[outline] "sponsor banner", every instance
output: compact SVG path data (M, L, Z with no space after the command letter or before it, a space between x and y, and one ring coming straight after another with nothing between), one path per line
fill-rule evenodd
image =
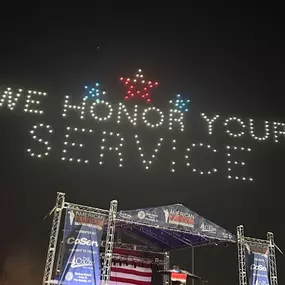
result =
M180 204L175 204L173 205L165 206L153 208L137 209L139 210L122 211L118 212L117 219L125 220L133 222L136 222L156 227L158 225L169 228L177 229L211 238L214 238L220 240L235 241L235 237L229 232L206 219L193 212L184 206Z
M85 284L96 285L100 285L100 247L104 221L104 217L95 214L82 211L72 210L67 209L66 213L63 242L63 258L61 271L59 279L59 285L80 285Z
M169 209L168 208L164 208L165 217L166 223L168 223L170 225L174 225L181 228L194 228L195 222L195 215L189 212L183 211L183 209L176 208L176 209L173 207Z
M199 227L202 233L204 233L216 235L217 231L217 227L215 225L211 224L208 222L203 220L200 225L200 227Z
M248 245L247 248L247 271L248 281L249 285L270 285L269 279L268 258L268 250L261 252L253 251Z
M187 274L183 273L176 272L172 272L171 275L171 281L177 281L181 283L186 284L187 276Z
M183 211L182 205L177 204L177 205L166 206L162 207L141 209L136 210L124 211L120 211L118 214L118 219L140 222L144 224L157 224L165 226L166 225L174 227L193 228L195 223L195 215L190 212Z

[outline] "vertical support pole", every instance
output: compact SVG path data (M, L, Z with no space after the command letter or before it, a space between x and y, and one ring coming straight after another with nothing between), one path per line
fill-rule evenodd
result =
M273 285L278 285L277 272L277 267L275 251L275 247L274 236L272 232L268 232L267 235L267 239L269 242L269 262L270 280L270 284Z
M63 254L63 241L61 241L60 245L59 243L59 248L57 258L56 271L56 275L60 274L62 264Z
M165 252L164 255L164 270L169 270L170 268L170 254L169 252ZM163 285L168 285L169 283L169 275L167 274L163 274Z
M191 253L192 257L191 255L191 260L192 272L190 273L195 274L195 251L194 246L192 246ZM192 285L195 285L195 279L192 279Z
M112 260L115 231L117 208L118 203L116 199L110 202L110 207L108 219L107 233L106 238L105 253L103 266L102 281L102 285L108 285L110 277Z
M237 227L237 238L238 256L239 274L239 285L247 285L246 263L245 248L244 229L243 225L241 225Z
M56 205L54 209L54 213L49 243L47 256L46 261L45 268L42 285L50 285L54 268L54 264L59 232L62 213L64 207L65 199L65 194L63 193L58 192L57 195Z

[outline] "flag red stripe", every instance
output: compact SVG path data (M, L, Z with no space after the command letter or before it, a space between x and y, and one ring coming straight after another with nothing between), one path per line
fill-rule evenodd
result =
M150 268L153 266L149 263L145 263L134 261L128 261L128 263L127 261L128 265L137 265L138 267L145 268ZM121 263L122 262L118 259L114 258L112 260L113 264L117 265Z
M152 277L152 272L145 272L139 271L134 268L135 269L120 267L111 267L111 271L114 272L129 274L138 275L136 276Z
M131 279L125 278L121 278L110 276L110 281L117 282L125 283L129 284L142 285L151 285L151 282L138 281L138 280Z

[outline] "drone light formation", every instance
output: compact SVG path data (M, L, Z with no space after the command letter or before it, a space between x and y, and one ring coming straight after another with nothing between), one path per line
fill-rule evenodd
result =
M145 169L148 170L151 166L156 158L158 153L160 150L162 145L163 139L162 137L158 139L158 141L155 148L154 147L153 151L151 155L151 158L146 158L146 154L144 152L141 141L138 134L135 134L136 143L140 156L140 157Z
M192 143L191 148L187 148L185 157L186 165L187 167L191 167L193 172L195 172L201 175L205 175L205 174L209 175L218 171L216 170L218 169L214 168L211 170L200 170L194 167L193 166L190 158L189 158L191 150L192 152L194 148L201 147L199 148L203 147L208 149L215 153L218 150L214 149L211 145L205 145L202 143Z
M39 144L43 144L45 147L45 151L42 153L37 153L33 151L32 150L31 148L27 149L27 153L28 152L30 156L38 158L42 158L44 156L48 156L50 153L51 148L51 144L49 140L45 140L38 135L37 132L39 129L43 129L49 133L53 133L53 131L50 125L45 125L44 123L40 123L33 126L32 130L30 130L30 134L32 135L32 139L39 143Z
M84 98L86 99L93 98L97 100L103 99L104 97L102 96L106 95L106 91L104 90L100 90L100 84L97 82L96 82L94 87L90 87L87 85L84 86L85 91L85 95Z
M228 158L227 163L229 165L228 168L228 179L244 180L253 181L253 179L252 177L248 177L233 175L232 172L233 172L232 167L239 165L243 166L245 165L245 161L231 160L232 155L237 152L240 151L244 152L245 151L249 152L252 150L249 148L247 148L235 146L226 146L226 147L228 151L226 154Z
M144 100L148 103L151 103L152 99L151 98L150 90L158 85L158 81L149 81L145 79L141 69L138 69L138 71L134 78L129 78L121 77L120 80L124 85L127 90L126 94L124 98L126 100L137 98Z
M62 150L62 155L61 160L64 161L74 162L81 163L89 163L89 161L88 159L84 159L77 157L78 158L74 157L68 156L68 148L83 148L85 144L81 143L76 143L70 139L70 137L72 134L73 133L92 133L93 131L92 129L80 128L68 126L66 129L65 137L64 146Z
M254 120L250 118L249 120L250 136L254 139L260 141L264 141L268 139L270 135L270 125L268 121L264 121L264 136L261 137L256 135L254 124ZM275 128L274 129L275 131Z
M229 117L229 118L225 120L224 125L228 128L231 122L235 122L239 124L241 128L240 132L238 133L234 133L230 130L227 128L226 131L227 134L232 137L240 137L244 135L245 133L243 129L247 128L246 127L245 123L239 118L235 117Z
M188 105L189 105L191 101L188 99L186 100L182 99L181 95L179 94L177 94L175 100L170 100L169 103L174 105L174 108L182 111L183 112L188 112L189 108L188 110Z
M120 124L122 123L122 116L124 115L133 126L135 126L137 125L138 113L138 105L134 105L134 108L132 113L131 115L127 108L123 103L119 102L118 110L117 123Z
M70 115L75 115L80 122L81 127L74 127L67 122L63 142L60 159L65 162L83 164L93 163L90 157L83 158L71 153L83 149L86 141L75 142L72 138L73 134L82 135L87 134L90 139L98 135L98 128L104 128L100 135L100 145L91 144L93 148L98 148L99 152L94 162L102 166L106 163L105 159L107 155L115 154L118 160L118 167L123 168L125 162L124 153L129 150L125 148L124 127L132 128L133 145L138 151L131 155L131 159L139 159L145 170L150 170L154 165L160 151L169 151L169 171L173 173L177 172L177 168L182 166L197 175L208 175L223 172L222 168L210 168L205 165L202 170L196 166L192 153L199 147L204 154L211 152L221 154L215 148L204 142L197 142L191 137L190 147L186 148L179 141L188 134L179 134L187 129L187 106L190 102L183 100L179 94L175 97L178 102L171 102L169 110L163 110L154 106L136 105L129 105L124 102L112 103L101 96L107 93L100 90L99 83L92 88L85 86L87 94L76 104L68 94L64 98L62 115L65 122L69 121ZM212 114L200 113L201 130L206 130L208 136L219 135L221 127L223 133L228 135L234 146L229 145L223 146L224 151L222 155L227 166L225 175L229 180L248 181L255 181L251 176L237 174L236 167L246 167L246 162L239 157L243 154L251 152L251 148L234 143L249 137L259 143L273 142L271 143L281 143L285 138L285 123L274 121L257 121L253 118L243 119L233 116L224 117L218 114ZM5 108L14 113L19 111L26 115L37 116L45 114L43 102L48 93L33 90L17 89L9 87L0 93L0 111ZM33 125L30 131L32 145L26 149L28 155L39 159L49 157L54 153L52 146L53 126L41 122ZM126 99L138 98L148 102L152 101L149 90L157 85L157 82L145 80L140 69L134 79L120 78L128 90ZM147 153L140 132L140 128L148 129L152 134L160 134L151 151ZM87 123L90 128L91 122L95 127L91 129L83 126ZM167 135L164 130L168 131Z

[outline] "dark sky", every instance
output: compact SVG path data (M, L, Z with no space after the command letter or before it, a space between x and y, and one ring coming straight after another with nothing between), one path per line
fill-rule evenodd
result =
M114 198L119 199L119 209L155 206L179 202L233 232L238 224L243 224L248 235L263 238L268 230L274 232L277 245L285 251L285 237L283 213L284 201L283 197L285 140L281 136L279 145L270 140L262 144L250 139L241 142L254 150L247 176L253 175L257 179L253 183L227 180L225 176L200 178L183 171L170 176L161 162L156 170L146 173L137 160L137 169L130 166L120 172L111 162L103 170L96 165L85 167L61 163L59 158L65 123L60 115L65 94L70 94L74 98L80 98L85 83L100 81L110 93L110 101L119 102L125 92L117 79L122 75L131 77L139 67L143 69L148 78L159 80L160 86L153 94L154 105L166 106L169 99L179 92L193 101L188 119L192 124L191 132L181 138L191 142L199 139L207 143L213 143L207 137L206 128L199 116L202 111L211 114L220 113L226 117L234 115L247 119L251 117L261 120L285 121L283 110L284 98L284 50L281 8L257 3L253 5L233 3L229 6L194 2L163 2L159 5L145 2L121 2L117 4L92 1L85 3L78 1L72 2L49 4L42 2L5 5L1 8L0 27L0 89L13 85L45 91L49 94L44 104L45 114L43 118L23 114L20 109L13 112L1 109L0 118L1 139L0 144L1 233L1 259L4 259L4 249L26 236L39 236L41 247L46 247L50 221L41 220L53 206L57 190L66 192L70 201L101 207L108 207L109 201ZM236 245L228 247L200 249L197 253L197 273L206 277L213 284L238 284ZM28 129L41 120L49 122L57 130L53 144L55 151L50 159L38 160L28 157L24 150L30 143ZM174 260L190 270L190 251L174 253ZM216 144L221 148L229 143L241 145L239 141L231 140L220 131ZM280 284L284 283L284 257L278 253ZM135 156L130 147L129 156ZM93 127L90 121L85 127ZM223 169L225 162L220 162Z

